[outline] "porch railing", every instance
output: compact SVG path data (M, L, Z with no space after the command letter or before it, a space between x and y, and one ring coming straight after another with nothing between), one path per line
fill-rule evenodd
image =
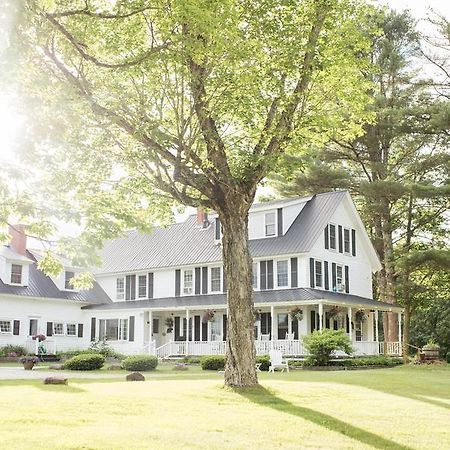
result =
M40 342L37 340L27 339L25 345L27 353L36 355L40 354L49 355L55 355L57 351L57 345L55 339L47 339L44 341ZM40 346L42 350L39 349Z
M401 342L379 342L379 353L391 356L401 356L402 354L402 347Z
M354 350L354 354L359 356L362 355L378 355L379 353L379 346L377 342L371 341L357 341L352 343L353 348Z

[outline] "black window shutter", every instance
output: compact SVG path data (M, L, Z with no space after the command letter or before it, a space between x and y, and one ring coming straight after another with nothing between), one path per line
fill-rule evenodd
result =
M217 216L215 219L215 238L216 240L220 240L220 220Z
M337 280L336 267L336 263L332 263L332 290L335 291L337 290Z
M96 318L92 317L91 320L91 341L95 341L96 335Z
M207 341L208 339L208 323L202 321L202 341Z
M148 299L153 298L154 294L154 274L152 273L148 273Z
M326 314L325 321L325 328L328 328L329 330L330 326L330 320L328 316Z
M202 267L202 294L207 294L208 292L208 267Z
M273 269L273 260L268 260L267 263L267 289L273 289L274 284Z
M292 333L294 333L294 339L298 339L298 320L292 320L291 326L292 330Z
M340 253L343 253L343 238L342 234L343 230L341 225L339 225L338 228L338 249Z
M127 275L125 279L125 300L130 300L131 298L131 276L129 275Z
M136 298L136 275L131 275L130 281L130 299L133 300Z
M196 295L200 294L201 280L201 269L200 267L196 267L195 270L195 291L194 291Z
M53 322L47 322L47 331L46 335L48 336L52 336L53 334Z
M282 208L278 208L277 211L277 222L278 236L282 236L283 234L283 213Z
M260 261L260 289L263 290L267 289L267 266L266 261Z
M14 320L13 323L13 335L19 335L20 333L20 321L18 320Z
M291 258L291 287L298 287L298 258Z
M179 341L180 339L180 317L178 316L177 315L174 319L174 339L175 341Z
M223 292L227 292L227 281L225 269L223 271Z
M78 324L78 329L77 336L80 338L84 337L83 336L83 328L84 328L83 324Z
M329 249L329 226L327 225L324 230L324 239L325 249Z
M329 274L328 265L328 261L324 261L324 286L326 290L329 290Z
M181 271L180 269L176 269L175 272L175 296L180 296L181 284Z
M223 316L223 340L226 341L227 333L227 316L225 313Z
M350 330L349 325L349 318L347 313L346 316L346 333L349 333ZM352 337L349 338L352 340Z
M316 329L316 313L313 309L311 312L310 310L311 327L311 332L315 331Z
M349 266L346 265L345 268L345 292L348 293L349 293Z
M356 231L357 230L353 229L351 231L352 250L352 255L355 256L356 256Z
M311 258L309 259L310 265L310 287L313 288L315 287L315 269L314 264L315 266L314 259L315 258Z
M194 340L196 341L200 341L200 334L201 318L199 315L195 315L197 316L194 316Z
M132 342L134 341L135 322L135 316L130 316L129 319L129 341Z

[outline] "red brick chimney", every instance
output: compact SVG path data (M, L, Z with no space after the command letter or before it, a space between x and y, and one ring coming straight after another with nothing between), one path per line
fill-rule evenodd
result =
M10 225L8 231L12 238L10 242L10 246L18 253L26 257L26 246L27 238L25 232L25 225L21 224L15 225Z
M203 209L199 208L197 208L197 217L196 221L197 225L201 226L204 228L206 228L207 227L209 223L207 214Z

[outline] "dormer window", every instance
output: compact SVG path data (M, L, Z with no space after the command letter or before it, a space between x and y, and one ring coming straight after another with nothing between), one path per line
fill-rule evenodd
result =
M74 272L70 271L66 271L65 274L65 290L73 290L74 288L71 282L71 279L74 278L75 274Z
M16 264L12 264L11 267L11 284L22 284L22 265Z
M271 236L275 236L276 232L276 219L275 212L269 212L265 214L265 236L267 237Z

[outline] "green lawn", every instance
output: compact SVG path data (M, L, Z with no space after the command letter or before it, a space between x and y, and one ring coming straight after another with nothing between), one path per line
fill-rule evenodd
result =
M292 371L288 374L260 374L261 387L242 392L224 388L220 376L191 367L189 372L175 372L166 364L149 375L144 383L130 383L114 380L80 380L73 372L69 386L45 386L39 381L1 381L0 436L1 448L64 449L168 449L177 448L240 449L305 448L344 449L365 448L394 449L450 449L450 367L403 367L365 371L318 372Z

